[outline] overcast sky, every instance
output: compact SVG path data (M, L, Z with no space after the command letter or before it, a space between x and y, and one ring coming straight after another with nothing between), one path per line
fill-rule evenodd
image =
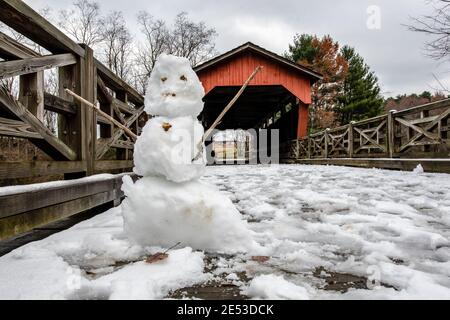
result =
M251 41L279 54L285 52L295 33L312 33L320 36L329 34L342 44L348 44L356 48L379 78L383 94L389 96L404 93L420 92L424 90L432 91L439 87L433 77L433 73L446 85L450 85L450 63L434 61L425 55L424 46L427 36L409 31L401 24L409 24L411 16L419 16L430 12L431 8L424 0L338 0L294 0L290 1L276 0L245 1L241 0L212 1L204 0L98 0L102 11L122 10L133 34L139 32L135 22L137 11L146 10L154 16L170 22L178 12L186 11L192 20L204 22L217 30L216 47L219 52L227 51L247 41ZM50 7L55 11L70 6L73 0L25 0L35 10L45 7ZM367 22L373 22L377 14L367 10L376 5L380 10L380 24L378 29L376 21L372 28L367 28Z

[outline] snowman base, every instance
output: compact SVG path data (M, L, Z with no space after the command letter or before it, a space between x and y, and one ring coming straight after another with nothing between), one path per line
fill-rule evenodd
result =
M257 250L259 246L253 239L253 231L249 230L248 224L242 217L229 198L223 195L214 187L195 180L181 183L176 183L161 177L143 177L135 182L128 176L124 176L122 188L126 196L122 204L122 213L124 220L124 230L130 238L142 246L156 246L169 247L178 242L185 246L204 251L230 253L245 252Z

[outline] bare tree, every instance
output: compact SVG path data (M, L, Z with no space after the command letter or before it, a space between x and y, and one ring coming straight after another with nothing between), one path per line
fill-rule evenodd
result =
M430 56L435 59L442 59L448 57L450 54L450 0L429 0L428 2L433 8L433 13L429 15L425 15L421 17L412 18L414 24L408 26L409 30L426 34L432 36L432 40L426 43L426 48Z
M156 59L161 53L169 51L169 45L168 45L170 34L165 22L161 20L155 20L148 12L142 11L138 13L138 22L141 28L141 30L146 40L138 46L137 57L137 62L142 68L143 74L146 78L151 72L155 63Z
M132 50L132 37L126 25L122 12L114 11L104 18L104 29L102 33L103 43L103 51L104 61L108 67L122 79L127 80L130 76L130 71L132 66L132 62L130 58L130 53Z
M61 10L59 13L59 19L58 23L59 27L73 37L75 41L85 44L93 48L103 40L103 35L102 31L103 25L99 4L97 2L88 0L78 0L72 4L74 8L67 10Z
M134 70L134 83L143 93L145 89L146 80L150 74L157 58L162 53L172 54L188 58L193 66L216 54L214 40L217 34L214 28L208 28L204 22L195 23L189 20L187 13L183 12L177 15L171 29L163 20L156 19L145 11L141 11L138 15L138 22L141 27L141 31L144 36L144 42L139 44L136 54L136 62Z
M176 55L188 58L193 66L211 57L215 52L215 46L214 39L217 34L214 28L208 28L204 22L196 23L188 19L188 14L185 12L181 12L176 16L173 30L168 43L169 47L169 52Z

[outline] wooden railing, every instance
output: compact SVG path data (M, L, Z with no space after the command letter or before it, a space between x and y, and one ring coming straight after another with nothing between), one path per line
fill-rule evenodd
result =
M302 139L290 141L280 146L280 158L285 160L294 159L356 158L450 158L450 98L427 104L396 112L394 111L372 118L312 134Z
M144 99L138 92L95 58L92 49L85 45L76 43L21 1L13 0L0 0L0 20L35 43L48 51L50 55L41 55L4 34L0 34L0 80L19 76L19 93L17 99L4 89L0 89L0 135L15 138L26 139L48 155L48 161L10 161L4 158L0 163L0 182L23 178L30 178L51 175L61 175L67 178L75 178L102 172L121 172L132 169L133 141L129 140L122 130L101 117L97 116L94 111L82 103L76 101L63 90L68 88L80 96L93 103L99 105L102 110L138 134L147 119L143 111ZM58 95L52 95L44 90L44 70L56 69L58 76ZM44 110L56 113L58 118L56 135L43 124Z
M38 187L31 185L17 186L13 189L0 192L0 240L5 239L64 218L93 209L99 206L106 206L105 209L119 204L124 195L121 189L123 173L115 175L99 175L92 177L67 181L54 182L39 184ZM131 175L133 179L137 179L135 175Z

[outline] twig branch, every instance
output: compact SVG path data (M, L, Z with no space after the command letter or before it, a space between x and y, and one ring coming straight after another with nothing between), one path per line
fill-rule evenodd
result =
M175 248L181 244L181 242L177 242L177 243L164 251L163 253L166 253L171 250Z
M87 100L76 94L70 90L66 88L65 91L67 93L73 97L77 100L87 105L92 108L98 113L117 126L123 130L124 130L135 142L138 136L127 127L121 123L116 120L112 117L104 112L99 108L95 105Z
M432 74L434 78L443 90L443 91L448 93L449 91L442 83L433 72Z

